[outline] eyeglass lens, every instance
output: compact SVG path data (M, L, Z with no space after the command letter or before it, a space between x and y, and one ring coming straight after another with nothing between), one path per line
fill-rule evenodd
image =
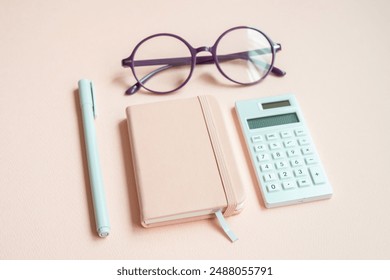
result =
M182 86L187 82L191 75L193 68L195 56L192 55L191 48L185 41L175 35L165 34L160 34L150 37L139 44L134 53L132 69L137 80L147 89L153 92L161 93L170 92L176 90ZM232 29L219 38L214 46L216 63L219 70L226 78L236 83L243 84L250 84L258 82L268 74L273 63L274 55L269 39L259 31L251 28L242 27L240 28ZM197 64L206 64L214 62L214 58L210 55L209 57L202 56L197 58Z
M156 92L167 92L175 90L181 86L189 78L191 71L191 65L192 57L191 52L185 43L175 37L167 35L162 35L158 36L152 37L141 44L136 51L134 57L134 74L138 81L149 75L153 75L154 76L141 84L147 89ZM136 64L149 64L143 61L153 61L152 65L139 66Z
M257 82L267 75L272 64L273 55L270 43L268 39L263 34L256 30L247 28L241 28L239 29L235 29L225 34L218 43L216 49L218 64L220 70L228 79L241 84L249 84Z

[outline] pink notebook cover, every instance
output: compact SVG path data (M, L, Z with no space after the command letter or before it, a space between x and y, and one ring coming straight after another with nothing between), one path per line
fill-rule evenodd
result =
M196 220L212 217L216 211L221 210L226 217L238 213L242 209L244 201L244 193L222 117L216 100L210 96L199 96L193 98L130 106L126 109L131 147L142 225L147 227Z

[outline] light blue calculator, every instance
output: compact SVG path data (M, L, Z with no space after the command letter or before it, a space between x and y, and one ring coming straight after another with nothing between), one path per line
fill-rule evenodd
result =
M265 204L267 208L294 204L323 199L330 198L333 192L311 137L296 99L293 94L273 97L240 101L236 101L236 109L247 146Z

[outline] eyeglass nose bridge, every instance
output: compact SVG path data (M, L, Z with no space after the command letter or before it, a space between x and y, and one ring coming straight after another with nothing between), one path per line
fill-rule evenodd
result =
M195 49L195 53L197 54L201 52L208 52L213 53L213 47L201 46L203 47L199 47Z
M205 64L216 64L215 54L214 47L211 47L203 46L195 49L193 49L194 64L196 65ZM211 54L212 55L206 56L201 56L197 57L197 54L201 52L207 52Z

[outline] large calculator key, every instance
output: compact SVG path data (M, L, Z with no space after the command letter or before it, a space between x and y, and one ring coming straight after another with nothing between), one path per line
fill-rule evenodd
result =
M309 167L309 171L314 184L322 184L326 182L326 180L324 174L319 166L312 166L314 167Z
M276 180L277 178L275 173L268 173L264 175L263 174L264 181L265 181L267 182Z
M275 182L276 183L271 183L266 185L267 190L268 192L272 192L279 191L281 189L279 183Z
M292 181L286 181L282 183L283 189L288 190L288 189L292 189L296 187L296 183L295 182L291 180Z
M302 179L298 179L298 186L301 187L306 187L311 185L311 183L309 179L307 178L300 178Z

